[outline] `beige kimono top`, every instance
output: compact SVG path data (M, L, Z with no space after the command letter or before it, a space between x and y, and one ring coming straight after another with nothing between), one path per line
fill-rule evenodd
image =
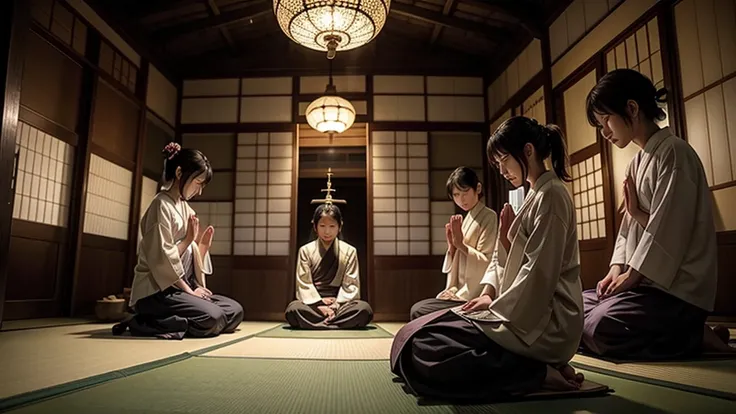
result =
M466 314L456 308L455 312L471 320L495 342L512 352L551 364L567 363L577 351L582 334L584 317L578 241L573 203L565 186L553 172L548 171L541 176L530 191L509 230L508 235L511 245L508 255L501 243L497 243L495 252L488 270L481 283L492 285L496 291L496 296L488 309Z
M451 256L448 248L442 268L442 272L447 274L447 278L445 290L451 290L458 297L467 301L479 296L484 288L480 283L489 264L497 239L498 217L493 210L485 206L480 200L468 213L463 220L462 227L464 242L468 249L467 254L458 250Z
M357 250L349 244L336 238L332 243L338 243L338 268L334 278L329 286L340 287L336 300L338 304L343 304L360 298L360 283ZM296 298L305 304L310 305L321 301L322 299L313 282L312 275L317 269L322 259L319 246L320 240L318 239L304 245L299 249L296 273Z
M717 281L717 246L711 194L700 158L688 143L672 134L668 128L664 128L653 135L628 165L627 176L634 178L640 208L650 213L648 222L645 228L625 213L615 244L611 265L631 266L647 278L643 283L667 292L693 305L708 311L713 311Z
M139 246L138 259L131 291L130 306L134 306L137 301L170 287L185 275L185 269L189 266L182 261L187 259L191 260L196 278L199 285L206 287L205 274L212 274L211 258L208 252L203 262L196 243L192 243L189 250L180 256L178 246L186 238L188 217L197 213L184 201L179 201L184 204L178 209L174 201L167 193L159 192L151 203L140 223L142 238Z

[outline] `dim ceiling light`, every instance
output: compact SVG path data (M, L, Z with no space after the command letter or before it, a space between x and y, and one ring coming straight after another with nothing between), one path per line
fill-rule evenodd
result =
M332 60L329 60L329 81L324 95L311 102L307 108L305 113L308 124L314 129L322 133L337 134L344 132L352 126L355 120L356 112L352 104L347 100L337 95L337 90L333 83L332 72Z
M329 60L334 58L336 51L354 49L368 43L375 38L385 24L389 10L391 0L274 0L274 12L281 28L285 34L297 43L314 50L327 51Z

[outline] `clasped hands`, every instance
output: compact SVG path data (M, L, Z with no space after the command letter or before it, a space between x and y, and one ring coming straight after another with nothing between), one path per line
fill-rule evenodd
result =
M325 318L325 323L328 323L334 319L339 306L340 305L336 302L336 298L332 297L322 298L323 305L318 306L318 309L326 319Z

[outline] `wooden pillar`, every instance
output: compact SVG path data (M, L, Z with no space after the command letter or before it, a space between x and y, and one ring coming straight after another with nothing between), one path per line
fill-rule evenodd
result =
M0 115L2 119L0 126L0 328L2 324L6 285L8 274L10 240L15 182L15 146L20 106L22 73L25 44L30 18L27 0L5 0L0 2L0 98Z
M135 168L133 172L133 178L131 200L131 204L129 212L128 247L128 251L126 264L125 287L129 287L132 282L134 269L137 261L137 245L140 214L143 173L143 155L145 148L147 129L147 96L149 72L149 63L146 59L142 59L136 85L136 96L141 99L142 104L139 114L139 121L136 140L136 149Z
M83 69L77 128L78 144L75 150L75 158L71 190L69 218L68 224L69 234L67 255L70 259L64 273L72 276L66 278L64 295L71 299L65 309L64 315L75 316L79 275L81 268L81 259L85 208L88 182L88 174L91 155L90 145L93 126L92 120L94 112L99 78L93 66L85 65ZM95 31L88 30L85 56L94 66L98 66L101 41L100 35Z

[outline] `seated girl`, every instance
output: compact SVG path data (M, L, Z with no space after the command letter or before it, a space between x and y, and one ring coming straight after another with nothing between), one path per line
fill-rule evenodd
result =
M131 292L130 305L136 313L132 319L113 327L114 334L122 334L129 327L133 335L181 339L185 336L198 337L208 337L233 332L244 318L243 306L230 298L214 294L206 288L205 277L213 272L209 251L215 233L212 226L201 232L195 212L186 201L200 194L212 177L212 171L209 161L201 152L193 149L182 149L177 143L169 143L164 150L165 159L162 190L154 198L143 217L141 223L142 239L140 243L138 260Z
M343 224L341 212L337 206L331 203L319 205L313 214L313 228L318 236L316 240L306 244L299 249L296 273L296 299L289 304L285 313L286 320L293 329L350 329L366 327L373 317L372 309L367 302L360 300L360 284L357 252L355 248L338 238Z
M705 324L707 315L714 309L717 280L717 248L711 194L702 163L698 155L688 142L672 134L669 128L660 128L655 121L665 120L665 113L658 105L666 93L664 89L657 90L649 79L634 70L624 69L613 71L604 76L589 94L587 101L588 122L600 129L603 137L621 149L633 143L641 149L628 165L626 179L622 184L625 201L625 213L617 236L608 274L598 283L597 288L584 292L585 322L582 344L588 351L599 355L630 359L660 360L692 356L704 350L729 352L728 335L721 339Z
M447 193L457 206L467 213L464 219L462 215L453 215L445 226L445 231L448 248L441 271L447 275L446 288L435 297L418 302L411 308L410 319L414 319L437 310L454 307L478 296L483 288L480 282L488 266L496 243L498 220L497 214L485 205L482 199L483 194L482 185L474 171L466 167L458 167L447 179Z
M484 287L480 296L456 308L437 311L410 322L397 333L391 351L391 369L419 396L453 400L484 400L532 393L541 389L568 390L578 389L584 379L567 364L577 350L582 332L583 311L578 243L573 203L562 180L570 181L565 165L566 157L562 132L555 126L543 126L528 118L514 117L503 123L487 142L488 157L497 165L502 175L517 188L527 180L531 188L516 218L509 204L505 206L501 214L499 239L489 268L481 283ZM550 156L554 171L547 171L543 160Z

